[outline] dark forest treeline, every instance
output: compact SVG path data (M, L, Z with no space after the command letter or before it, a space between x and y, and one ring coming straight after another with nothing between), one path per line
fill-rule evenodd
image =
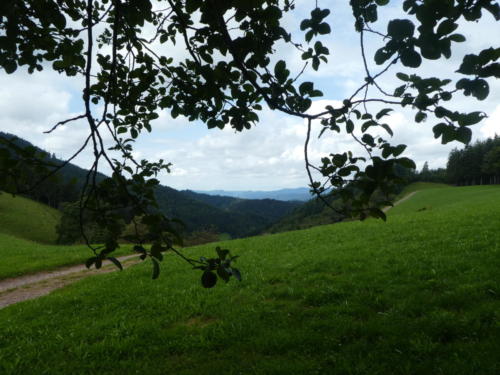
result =
M421 171L413 173L409 180L413 182L419 181L445 183L453 184L459 186L493 184L500 184L500 137L497 136L469 145L462 149L455 149L450 152L446 168L433 169L429 169L426 162Z
M449 182L459 186L468 185L495 184L500 184L500 137L496 136L495 138L491 138L484 141L479 141L472 145L468 146L461 150L454 149L450 154L447 165L447 174Z

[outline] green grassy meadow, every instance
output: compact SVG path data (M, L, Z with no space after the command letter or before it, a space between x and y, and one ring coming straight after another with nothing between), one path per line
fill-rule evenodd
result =
M9 235L46 244L55 243L57 237L56 226L59 222L61 215L59 211L41 203L19 196L14 196L4 193L0 193L0 233Z
M238 266L244 278L241 283L234 280L207 290L200 286L200 273L173 256L166 256L159 279L151 280L151 264L144 263L119 272L87 278L39 299L20 303L0 310L0 374L333 374L453 374L497 375L500 370L500 187L443 188L421 191L389 212L387 222L372 220L344 223L219 243L239 255ZM184 250L190 256L211 255L216 243Z

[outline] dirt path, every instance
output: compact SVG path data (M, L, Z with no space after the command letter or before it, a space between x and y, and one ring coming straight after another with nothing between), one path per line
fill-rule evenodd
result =
M0 309L15 303L39 297L48 294L52 291L91 275L116 271L117 269L114 265L107 261L100 270L92 269L87 269L84 264L60 268L49 271L44 271L19 277L0 280ZM137 259L137 255L129 255L118 258L125 268L138 262L132 258Z
M395 202L394 205L395 206L388 206L383 209L383 212L386 212L390 210L391 208L396 206L400 204L414 196L417 192L418 191L415 191L410 193L401 199Z

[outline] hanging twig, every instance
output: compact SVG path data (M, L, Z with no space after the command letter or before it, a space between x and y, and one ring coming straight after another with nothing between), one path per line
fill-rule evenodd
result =
M43 132L45 134L49 134L51 133L60 126L64 125L70 122L78 120L86 117L86 114L82 114L72 118L61 121L55 124L52 128L48 130Z

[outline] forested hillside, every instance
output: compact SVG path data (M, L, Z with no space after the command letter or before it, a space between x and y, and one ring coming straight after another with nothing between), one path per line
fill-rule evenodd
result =
M293 230L304 229L320 225L331 224L340 221L341 217L319 200L313 199L294 209L290 214L285 216L280 220L279 220L268 229L269 233L275 233ZM337 205L332 199L327 198L333 206Z
M290 202L283 202L272 200L245 200L228 197L213 197L192 192L183 192L161 185L157 190L157 198L161 209L169 216L179 218L186 224L189 231L202 230L214 231L218 233L227 233L234 237L240 237L259 234L270 225L293 210L299 204Z
M16 175L16 182L23 195L40 202L48 205L54 208L59 208L62 202L71 202L76 201L79 197L79 193L87 175L87 171L73 164L69 163L59 170L55 175L45 178L45 173L29 164L29 159L30 155L38 154L42 155L44 163L50 165L54 168L64 163L48 152L13 134L5 133L0 131L0 150L4 149L5 142L15 146L17 153L17 164L14 168ZM106 176L98 174L97 179L98 181ZM32 187L36 185L36 189Z

